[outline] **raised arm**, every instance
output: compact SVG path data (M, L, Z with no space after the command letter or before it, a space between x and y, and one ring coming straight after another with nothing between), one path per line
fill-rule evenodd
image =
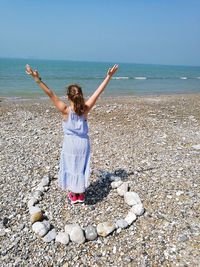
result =
M53 91L49 88L48 87L41 79L39 74L37 70L34 70L34 72L28 64L26 66L26 72L29 76L30 74L38 84L40 87L50 98L59 111L60 111L65 114L67 113L67 105L57 97Z
M106 77L97 89L92 95L86 102L87 103L85 103L88 108L88 112L90 111L95 104L98 98L105 88L109 82L111 78L117 70L118 69L118 65L115 64L113 67L108 69Z

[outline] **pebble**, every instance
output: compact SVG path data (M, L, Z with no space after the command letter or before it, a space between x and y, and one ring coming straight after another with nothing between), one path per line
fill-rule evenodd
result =
M123 219L120 219L116 221L117 228L118 227L123 229L128 227L128 222L127 221Z
M85 238L83 229L78 225L75 225L72 229L69 235L71 240L72 241L76 243L81 244L85 242Z
M129 211L126 217L125 216L125 220L128 224L129 225L130 225L135 221L137 217L136 216L133 212Z
M124 195L124 199L127 204L131 206L133 205L140 204L141 204L141 201L139 195L135 192L126 192Z
M49 230L50 229L50 225L49 221L45 220L41 221L43 222L36 222L33 224L32 225L32 229L36 234L40 236L44 236Z
M37 212L32 214L30 220L32 224L37 221L42 221L44 218L43 213L40 211Z
M68 234L65 232L60 231L57 235L55 239L55 241L66 245L69 243L70 239L69 238L69 234Z
M37 190L35 191L34 191L32 196L38 200L41 200L42 198L43 192L42 192L38 190Z
M130 210L132 212L137 216L141 216L144 212L144 209L143 204L136 204L135 206L134 204Z
M57 234L55 229L54 228L48 232L43 238L43 241L48 243L49 242L50 242L55 239Z
M6 235L6 234L5 230L1 229L0 230L0 237L1 237L5 235Z
M116 181L114 182L118 181L121 181L121 178L119 176L115 176L111 175L110 177L110 181Z
M113 232L116 228L115 224L111 222L102 222L104 223L99 223L97 226L97 231L98 235L105 237L106 236Z
M114 189L115 189L122 185L123 182L120 180L118 181L114 181L111 183L111 187Z
M97 231L95 227L90 225L86 227L85 232L86 239L91 241L96 239L97 237Z
M200 150L200 144L196 145L193 145L192 148L196 150Z
M46 186L48 186L50 182L50 177L46 175L42 178L42 179L39 185L43 187Z
M39 206L31 206L30 205L29 210L30 215L32 215L36 213L41 212L41 210Z
M68 234L70 234L73 228L73 227L78 226L80 225L76 224L66 224L65 227L65 232Z
M117 188L117 192L120 196L124 196L124 195L128 190L129 186L128 182L123 182L125 183L121 183L123 184L121 185Z
M28 201L27 207L28 206L29 207L33 206L38 203L38 199L37 199L33 197Z

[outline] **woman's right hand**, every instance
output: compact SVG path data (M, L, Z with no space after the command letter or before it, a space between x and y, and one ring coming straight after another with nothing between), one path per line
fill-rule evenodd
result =
M31 67L29 66L31 65L26 64L26 72L27 74L32 76L33 78L37 80L40 79L40 76L37 70L35 70L33 71Z

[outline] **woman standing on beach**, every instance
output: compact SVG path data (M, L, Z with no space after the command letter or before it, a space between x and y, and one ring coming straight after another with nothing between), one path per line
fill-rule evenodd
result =
M84 99L81 87L76 84L69 85L67 89L67 98L70 102L69 107L62 101L55 94L41 79L37 70L32 70L30 66L26 64L26 73L32 76L38 84L50 98L59 111L62 113L63 119L62 123L64 134L64 139L61 153L59 174L58 181L58 185L64 190L69 190L68 197L71 203L84 202L85 200L85 189L89 186L90 164L90 142L88 134L88 129L87 116L88 114L95 104L98 98L103 91L118 68L118 65L114 65L113 67L108 69L106 77L90 98L86 102Z

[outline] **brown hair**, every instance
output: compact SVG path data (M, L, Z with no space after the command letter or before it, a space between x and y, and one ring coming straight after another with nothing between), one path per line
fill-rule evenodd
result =
M67 87L67 94L70 100L73 102L74 106L74 110L79 116L83 115L86 109L85 101L83 96L82 89L79 85L75 84L72 84Z

